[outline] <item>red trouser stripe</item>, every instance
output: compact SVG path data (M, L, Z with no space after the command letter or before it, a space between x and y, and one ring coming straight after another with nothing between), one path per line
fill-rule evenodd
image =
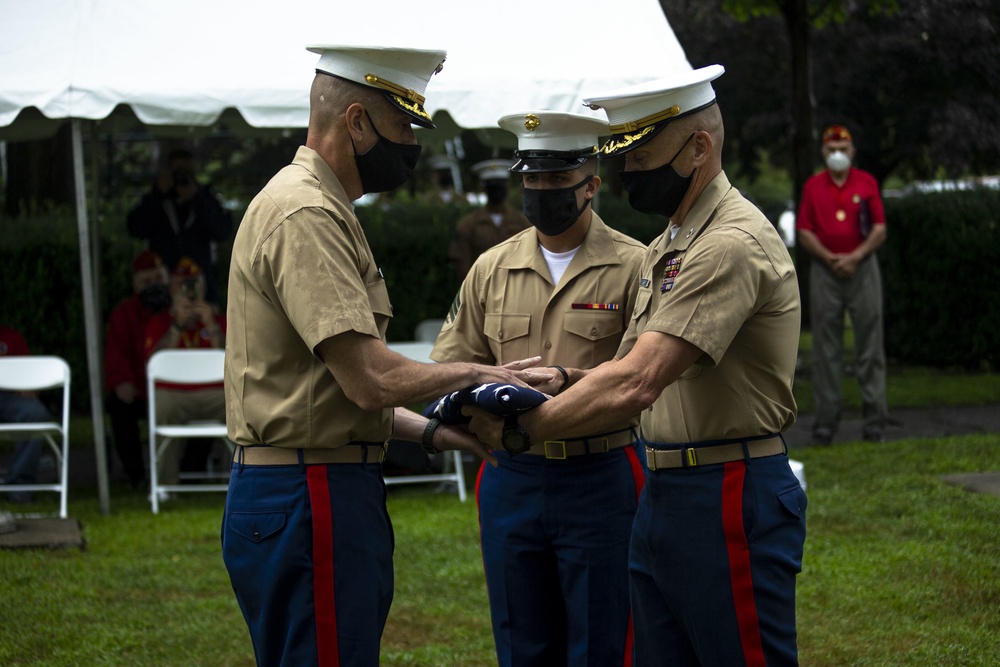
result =
M635 484L635 490L637 503L646 480L645 467L640 461L635 448L631 447L625 447L626 454L631 470ZM633 661L634 637L634 621L632 613L629 614L623 663L624 667L632 667Z
M337 627L334 576L334 549L332 525L332 517L326 466L320 465L307 466L307 479L312 513L313 533L313 551L312 556L313 568L314 610L316 626L318 667L339 667L339 652L337 640Z
M645 467L640 461L636 450L632 447L625 447L627 457L635 483L636 500L638 501L644 486L646 480Z
M722 520L727 546L730 570L732 592L743 651L747 667L765 667L765 661L762 646L758 617L755 605L749 549L743 523L742 498L746 465L744 461L736 461L724 464L724 476L722 488Z

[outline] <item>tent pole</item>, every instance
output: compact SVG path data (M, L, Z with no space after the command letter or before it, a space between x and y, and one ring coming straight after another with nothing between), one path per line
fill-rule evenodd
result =
M110 514L109 482L106 462L102 377L98 347L99 341L97 298L94 287L89 224L86 202L80 118L72 118L71 123L76 212L77 212L83 298L89 383L93 424L93 433L96 461L98 486L101 514Z

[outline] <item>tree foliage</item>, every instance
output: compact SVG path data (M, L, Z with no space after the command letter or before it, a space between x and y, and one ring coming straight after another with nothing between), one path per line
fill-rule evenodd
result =
M834 121L851 127L859 153L857 162L883 181L892 175L905 179L994 173L1000 170L1000 92L994 84L1000 79L1000 4L992 0L914 0L905 3L809 2L811 26L811 78L816 110L812 133ZM727 74L716 82L727 129L727 159L737 161L744 174L756 174L763 148L775 165L791 165L791 130L789 119L793 117L790 38L781 8L790 2L759 0L660 0L665 12L693 67L717 62L726 66ZM814 145L812 165L818 162L818 150Z

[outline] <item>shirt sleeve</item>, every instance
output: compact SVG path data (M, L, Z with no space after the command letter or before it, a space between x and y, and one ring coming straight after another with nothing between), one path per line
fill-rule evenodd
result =
M736 229L727 229L709 233L683 257L682 266L670 291L663 294L663 300L645 328L676 336L694 345L707 354L714 364L718 364L741 327L755 309L760 292L761 266L771 267L755 239Z
M484 331L485 313L485 287L483 283L485 273L481 262L477 261L464 280L453 302L431 354L432 359L439 362L451 362L462 361L486 364L496 364Z
M877 180L872 176L871 181L872 193L868 201L869 207L870 219L873 224L885 224L886 220L883 202L881 197Z
M371 262L362 238L351 227L349 223L320 208L305 208L291 215L271 236L264 248L256 270L268 275L259 277L260 283L273 285L275 293L291 324L311 349L327 338L350 330L376 337L380 336L372 311L364 276L369 272Z

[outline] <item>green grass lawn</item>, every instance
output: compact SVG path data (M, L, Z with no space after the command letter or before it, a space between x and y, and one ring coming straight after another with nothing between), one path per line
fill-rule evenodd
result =
M805 667L876 666L996 666L1000 658L1000 497L968 493L939 481L942 474L1000 470L1000 434L798 449L792 455L804 462L808 484L808 535L798 593L800 663ZM0 551L0 664L5 667L150 666L253 666L249 637L222 564L219 536L223 494L184 494L153 517L145 493L112 488L112 514L101 515L95 488L72 489L69 514L80 522L86 542L85 549ZM473 667L495 665L474 502L460 503L454 493L434 494L432 486L390 486L389 507L396 531L396 594L382 642L383 666ZM994 374L965 374L892 366L889 375L889 407L1000 404L1000 377ZM802 413L812 407L806 364L796 381L796 394ZM88 421L81 416L72 428L74 447L92 449ZM57 511L56 495L43 493L30 511L50 515ZM845 382L847 407L860 405L852 377ZM808 338L804 337L803 361L807 360Z
M996 665L1000 649L1000 498L969 493L939 481L942 474L1000 469L1000 435L979 436L899 441L881 445L858 443L795 451L795 457L804 462L809 487L808 536L798 598L800 662L806 666ZM158 517L151 514L144 494L115 488L112 515L102 516L93 489L73 494L70 514L82 523L86 549L0 551L0 664L7 666L253 666L251 645L221 560L219 541L222 494L190 494L168 504ZM388 501L396 532L396 595L383 640L383 666L485 666L494 664L474 502L460 503L454 493L436 494L431 486L391 487ZM55 502L46 500L35 509L55 511Z

